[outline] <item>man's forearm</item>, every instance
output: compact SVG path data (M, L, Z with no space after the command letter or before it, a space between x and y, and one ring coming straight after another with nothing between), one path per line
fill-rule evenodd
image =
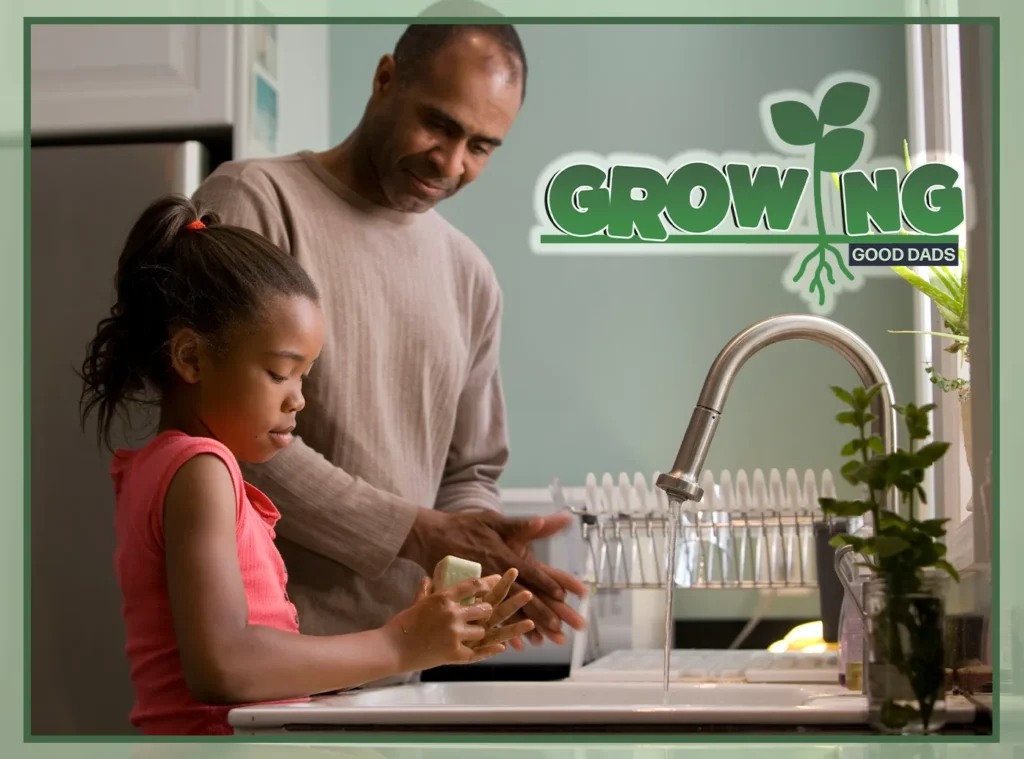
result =
M462 511L474 509L486 509L502 513L500 496L497 486L493 481L465 481L441 485L435 505L437 510L447 513L456 513Z
M379 577L399 554L407 538L420 506L377 488L335 466L301 440L296 441L265 464L242 466L246 479L270 498L282 516L276 529L279 534L291 541L341 564L370 579Z

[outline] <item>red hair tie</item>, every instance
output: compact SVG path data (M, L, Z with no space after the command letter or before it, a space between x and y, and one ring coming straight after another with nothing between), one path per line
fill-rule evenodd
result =
M195 230L203 229L207 226L200 220L195 220L186 225L186 229Z

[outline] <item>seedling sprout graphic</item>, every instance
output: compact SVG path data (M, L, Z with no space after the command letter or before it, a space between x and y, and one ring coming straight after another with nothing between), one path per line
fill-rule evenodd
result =
M835 277L827 253L833 254L840 271L852 282L854 277L845 264L842 253L828 241L822 205L821 190L823 174L837 175L852 168L859 158L864 145L864 132L851 126L863 114L868 102L870 91L868 86L857 82L839 82L829 89L822 100L819 114L815 114L807 104L793 100L780 101L772 105L770 111L773 128L780 139L795 147L813 146L813 166L812 175L815 216L820 243L803 260L793 281L798 282L803 278L810 263L816 261L816 266L809 288L812 293L817 289L819 305L825 304L825 288L822 278L823 272L830 285L835 285ZM826 132L825 127L833 127Z

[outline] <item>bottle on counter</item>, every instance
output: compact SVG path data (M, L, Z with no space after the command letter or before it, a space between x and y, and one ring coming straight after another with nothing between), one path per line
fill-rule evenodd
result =
M839 684L850 690L860 692L862 689L864 632L863 618L854 599L849 592L844 592L839 624ZM851 588L858 596L862 594L863 580L859 578L851 582Z

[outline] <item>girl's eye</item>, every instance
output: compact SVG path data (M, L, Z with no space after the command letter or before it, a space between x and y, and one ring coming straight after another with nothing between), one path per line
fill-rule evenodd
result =
M278 375L273 372L268 371L268 375L270 376L273 381L279 383L285 381L285 377Z

